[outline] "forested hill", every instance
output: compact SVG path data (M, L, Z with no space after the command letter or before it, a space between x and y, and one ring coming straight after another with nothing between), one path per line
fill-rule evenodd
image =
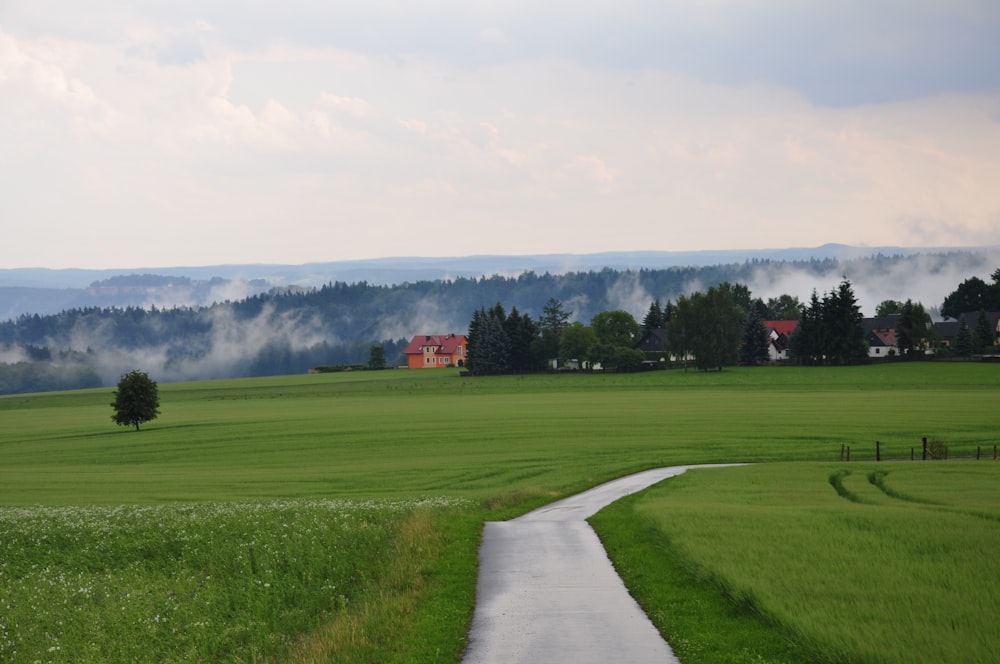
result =
M844 274L857 282L872 275L943 270L962 264L968 277L978 264L968 252L955 255L879 256L842 262L831 259L800 261L755 260L737 264L628 271L608 269L555 275L526 272L519 275L413 282L393 286L336 282L314 289L277 289L244 299L200 307L168 308L73 308L54 315L23 315L0 324L0 393L5 393L113 384L122 373L139 368L161 381L298 373L319 365L365 363L372 344L384 344L388 362L396 362L403 347L416 334L465 332L474 310L499 303L537 318L550 297L559 299L575 320L587 322L598 312L621 308L640 318L655 298L663 302L729 280L768 290L754 295L765 296L788 292L805 299L809 294L794 292L806 276L822 290L832 288ZM961 278L943 275L947 293ZM902 296L919 299L919 292Z

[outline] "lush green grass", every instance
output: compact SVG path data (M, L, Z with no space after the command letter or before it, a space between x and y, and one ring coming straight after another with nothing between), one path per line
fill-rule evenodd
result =
M684 662L783 661L874 662L982 662L994 660L1000 641L994 622L1000 610L1000 584L991 572L1000 546L1000 465L990 461L951 461L947 462L860 464L771 464L688 473L613 506L595 520L628 583L661 630L671 637ZM682 589L671 588L674 578Z
M913 364L832 369L765 368L709 374L676 371L631 375L540 376L464 379L449 371L390 371L161 385L161 417L137 432L111 426L110 389L52 396L0 398L0 505L70 505L282 498L459 496L485 501L506 490L565 490L651 466L675 463L754 460L837 459L842 444L852 445L853 458L874 457L874 442L881 439L885 455L907 456L922 436L945 438L954 454L974 454L976 445L993 446L1000 368L976 364L927 365Z
M952 455L975 454L976 445L991 450L997 428L1000 367L980 364L904 364L845 368L758 368L706 374L677 371L630 375L562 375L468 379L448 370L367 372L161 385L161 417L138 432L114 427L110 419L111 389L0 398L0 504L9 508L66 507L83 510L126 505L185 511L192 504L308 505L318 500L383 501L466 499L475 507L412 513L385 521L391 545L381 555L357 556L336 572L366 580L358 600L339 612L339 599L320 598L297 625L263 628L241 646L237 659L288 657L295 661L456 661L471 611L478 527L483 519L509 515L546 500L634 470L670 464L728 461L837 460L842 444L852 446L852 458L874 457L874 440L882 440L885 456L907 456L923 435L947 441ZM186 560L202 554L186 554L148 564L150 592L159 593L160 577L186 577ZM90 571L87 562L67 556L49 566L68 577ZM143 540L153 525L136 523L131 539ZM937 492L914 493L931 501L950 491L946 482ZM144 639L144 633L124 632L108 642ZM839 497L828 482L824 488L848 509L858 505ZM131 548L122 568L143 559ZM913 489L902 483L890 485L904 495ZM659 529L645 529L649 541L657 541ZM65 616L66 630L84 631ZM234 519L235 533L251 529ZM26 584L30 574L22 569L16 577ZM65 662L81 660L58 650ZM268 625L265 614L248 619ZM15 528L4 524L0 538ZM850 491L855 477L842 482Z

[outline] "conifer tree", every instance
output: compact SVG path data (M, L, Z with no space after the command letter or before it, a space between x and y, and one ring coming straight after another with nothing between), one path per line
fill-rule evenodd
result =
M749 312L743 331L740 353L740 360L742 364L755 365L768 360L768 349L769 341L768 332L763 323L759 308L754 305Z

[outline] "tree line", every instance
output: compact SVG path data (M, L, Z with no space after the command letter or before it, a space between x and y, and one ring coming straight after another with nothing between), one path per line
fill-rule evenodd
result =
M654 299L640 325L628 312L617 310L602 311L592 316L589 325L569 321L572 315L557 298L550 298L537 320L514 309L507 315L502 304L476 310L469 325L468 371L476 376L570 367L584 369L599 366L605 371L634 371L649 363L676 362L707 372L736 364L756 365L769 359L769 332L764 320L798 320L789 345L789 356L802 365L851 365L868 361L868 344L862 324L864 317L850 281L845 277L835 288L821 295L814 291L806 304L787 294L766 300L753 297L747 285L725 282L663 304ZM954 353L964 357L996 344L996 332L985 316L986 307L1000 312L1000 268L992 275L993 283L982 288L973 280L968 280L946 299L950 314L960 318ZM885 300L876 309L877 316L892 317L897 346L903 359L919 358L936 341L932 320L920 302ZM661 330L653 351L636 349L640 341ZM976 329L970 330L964 313L979 308Z
M823 273L838 265L829 261L772 262L752 261L744 264L628 271L606 270L556 275L527 272L515 277L496 276L406 283L394 286L333 282L316 289L286 288L208 307L138 308L72 308L54 315L24 315L0 323L0 393L103 385L139 364L165 380L271 375L302 372L320 365L365 364L373 345L382 346L387 365L398 364L402 349L414 334L471 329L470 313L478 313L485 334L507 339L513 350L479 362L485 372L526 371L549 367L551 360L634 370L642 362L633 345L648 329L665 329L672 353L702 370L737 362L761 361L760 327L747 321L800 318L826 324L840 303L831 293L804 304L788 294L765 300L754 298L740 280L761 270L793 269ZM963 282L945 300L942 310L948 317L972 311L1000 311L1000 269L989 283L974 277ZM858 357L856 340L829 349L830 335L801 339L801 356L812 362L852 362ZM978 353L993 341L986 320L963 319L956 352ZM640 323L619 308L621 289L660 294ZM911 326L902 325L900 337L918 346L927 315L920 303L893 303L910 311ZM907 259L875 256L865 264L887 269ZM693 280L716 285L691 295L684 289ZM510 311L495 310L499 301ZM709 334L694 333L711 325ZM140 364L134 358L154 358Z

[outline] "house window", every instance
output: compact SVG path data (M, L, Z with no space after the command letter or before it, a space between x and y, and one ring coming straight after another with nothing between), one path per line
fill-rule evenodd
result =
M425 364L430 364L430 359L429 357L425 357Z
M880 354L880 348L875 348L875 353L876 355Z

